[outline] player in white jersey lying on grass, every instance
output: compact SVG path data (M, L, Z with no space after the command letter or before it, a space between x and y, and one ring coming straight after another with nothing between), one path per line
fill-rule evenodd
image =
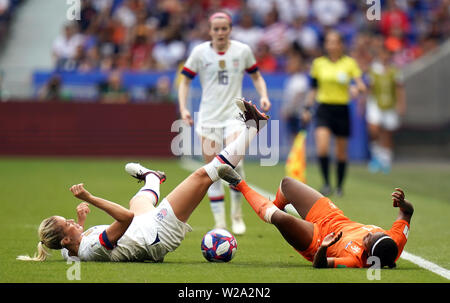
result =
M40 240L38 244L38 253L34 257L20 256L16 259L28 261L43 261L48 257L48 252L44 247L52 249L60 249L64 258L77 257L82 261L149 261L162 262L167 253L175 250L184 238L186 233L191 230L190 226L186 223L192 213L204 197L210 185L219 179L216 168L225 163L234 168L242 158L252 139L257 135L259 128L264 126L268 117L260 112L252 103L240 99L236 104L241 109L241 115L247 127L233 143L228 146L208 164L198 169L182 182L155 208L159 198L159 185L166 180L164 173L148 169L137 163L128 163L125 168L128 173L135 178L145 181L145 185L141 189L130 201L129 210L115 203L93 195L86 190L83 184L73 185L70 189L74 196L81 200L93 205L109 214L115 221L110 225L94 226L85 231L83 227L89 209L85 203L81 203L77 208L78 222L59 216L53 216L43 220L39 227L38 232Z

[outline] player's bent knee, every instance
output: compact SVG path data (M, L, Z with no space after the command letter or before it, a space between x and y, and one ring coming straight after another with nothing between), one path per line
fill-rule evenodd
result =
M299 182L294 179L290 177L284 177L281 181L280 186L282 191L284 195L289 192L289 188L294 184L292 183Z
M194 171L192 175L199 181L210 182L212 183L211 179L204 168L202 167Z

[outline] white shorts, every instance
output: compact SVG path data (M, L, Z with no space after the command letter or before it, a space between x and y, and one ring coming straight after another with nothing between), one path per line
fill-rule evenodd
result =
M377 125L387 130L392 131L396 130L400 126L400 122L399 117L395 109L383 110L379 108L375 100L372 97L367 100L367 122L370 124Z
M126 232L118 242L117 247L112 250L110 257L112 261L142 261L149 260L157 262L162 262L166 254L175 250L181 243L187 232L192 231L191 227L187 224L180 221L175 215L170 204L165 198L158 207L146 213L134 217L133 221Z
M181 221L176 217L170 204L165 197L163 200L155 210L153 213L154 217L157 227L158 237L162 245L166 251L165 253L173 251L180 245L182 240L184 239L187 232L193 231L190 225Z
M237 120L231 120L227 122L226 126L222 127L215 127L203 126L200 124L198 124L195 130L198 135L207 139L218 143L223 144L226 139L232 135L238 132L242 132L245 128L245 124L241 121Z

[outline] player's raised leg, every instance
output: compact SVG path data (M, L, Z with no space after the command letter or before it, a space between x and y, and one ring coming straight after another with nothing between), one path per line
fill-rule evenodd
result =
M214 220L215 224L215 228L226 228L225 203L224 198L225 194L224 187L220 179L211 185L208 190L207 193L210 203L210 208L213 215ZM215 141L204 137L201 138L202 148L202 152L205 163L211 162L214 158L222 149L222 145Z
M243 235L246 231L246 227L245 223L243 219L242 208L242 194L232 186L229 186L230 200L230 206L231 228L232 232L236 235ZM245 179L244 164L244 159L242 159L235 168L235 171L241 176ZM237 132L226 138L226 145L230 144L233 141L239 136L240 132Z
M210 185L214 182L220 179L216 169L222 164L226 164L234 169L244 156L247 149L250 143L257 134L260 128L266 125L258 122L268 120L267 116L259 112L255 106L244 100L239 100L236 103L241 110L244 121L247 126L237 139L225 148L208 164L197 170L175 188L167 197L167 199L171 205L175 214L181 221L186 222L193 211L201 201L205 195Z
M301 217L305 220L309 211L316 201L324 196L319 192L307 185L295 179L288 177L284 177L280 183L275 200L273 202L278 208L283 209L286 205L290 203L296 210Z
M139 182L145 181L144 186L134 195L130 201L130 209L136 216L147 212L153 209L159 201L160 193L160 184L166 180L166 176L164 172L151 170L143 166L138 163L128 163L125 167L126 172L130 174L133 177L139 180Z
M253 209L263 221L275 225L287 242L296 249L300 251L306 250L310 246L314 233L314 227L312 223L295 217L280 211L270 200L256 192L251 188L246 183L236 172L225 165L223 165L218 168L218 173L221 178L228 182L240 191Z

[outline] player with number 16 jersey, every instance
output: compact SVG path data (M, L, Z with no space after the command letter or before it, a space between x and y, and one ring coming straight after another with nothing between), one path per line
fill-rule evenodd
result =
M242 85L244 72L251 73L258 71L255 58L249 46L238 41L230 40L230 46L226 52L216 52L212 47L209 41L203 43L195 47L184 66L182 73L191 79L198 75L202 86L202 95L199 112L199 119L197 127L225 127L227 123L232 123L238 115L238 109L234 105L233 98L242 96Z
M242 98L242 87L244 74L248 73L260 98L260 106L263 111L268 111L271 105L268 97L266 84L258 69L255 58L249 46L243 43L230 39L232 27L231 16L224 12L218 12L211 15L209 19L209 33L211 40L196 46L192 51L183 68L178 93L181 118L190 126L195 124L187 107L187 98L191 81L198 75L202 88L202 94L197 122L194 129L201 139L202 153L205 163L209 163L221 150L223 145L227 146L242 132L244 127L240 121L236 119L240 114L234 103L234 98ZM208 189L208 195L215 222L215 228L226 228L224 201L225 194L222 182L216 182ZM230 188L231 215L232 231L237 235L245 233L246 227L242 218L241 201L241 193ZM243 160L235 168L239 174L244 175Z

